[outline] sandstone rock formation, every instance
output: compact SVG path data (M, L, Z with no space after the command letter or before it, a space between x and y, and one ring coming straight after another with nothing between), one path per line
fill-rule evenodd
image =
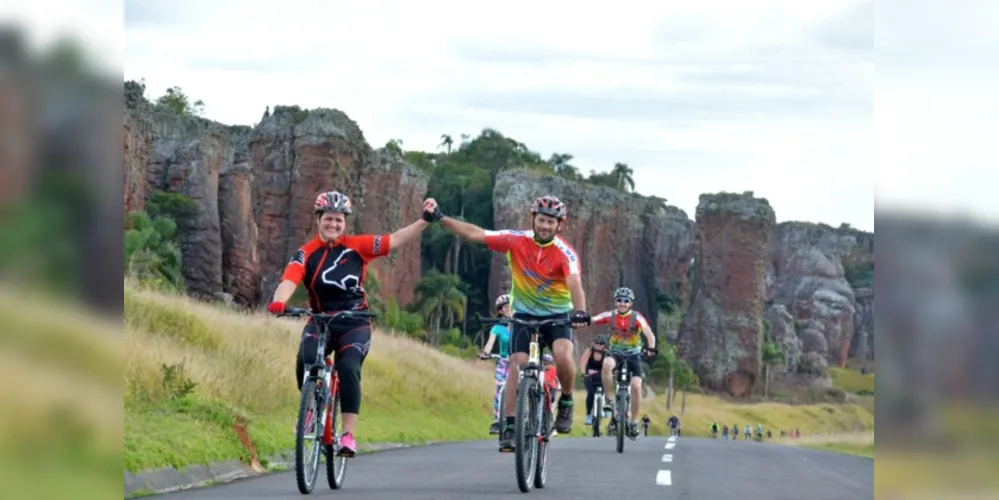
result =
M766 270L769 259L771 233L775 223L775 214L767 200L754 197L751 191L741 194L701 194L696 216L700 245L695 258L695 277L690 306L684 315L677 341L680 355L690 364L706 387L716 390L723 390L736 397L745 397L750 393L761 370L762 343L764 334L763 319L766 290Z
M201 298L231 300L254 307L271 295L277 279L296 248L314 232L311 207L318 191L331 189L344 190L354 199L355 213L350 230L357 232L389 232L418 219L428 177L388 153L372 151L356 124L340 111L325 109L309 111L279 105L255 127L226 126L194 116L181 115L145 100L139 84L125 83L124 156L124 210L143 210L146 195L157 190L184 194L198 204L197 214L183 229L181 239L184 277L191 294ZM418 244L371 267L382 283L382 293L405 304L412 300L415 284L419 277Z
M874 359L874 293L872 288L854 288L855 303L854 332L850 347L850 357L857 358Z
M844 262L857 263L864 259L873 259L873 248L869 253L858 243L857 230L837 229L827 225L801 222L783 222L775 228L771 246L772 289L770 293L774 303L784 305L796 320L804 351L817 353L838 366L844 366L850 353L850 345L854 336L855 294L845 275ZM873 236L868 243L873 247Z
M260 263L263 270L262 293L267 297L273 292L284 266L298 247L316 231L311 208L317 194L322 190L336 189L348 193L354 204L350 230L356 233L389 233L418 219L422 210L422 200L426 193L428 177L389 152L372 150L355 122L340 111L325 109L304 111L294 106L276 106L271 114L263 119L252 132L250 144L253 171L257 181L254 186L260 237ZM381 282L382 295L394 298L404 305L412 301L415 285L420 275L419 245L414 245L379 261L370 268Z
M785 306L777 304L766 308L765 317L770 326L770 339L780 347L784 357L784 362L783 366L776 367L778 372L795 373L802 355L802 342L797 335L795 329L794 317L790 314Z
M673 206L666 206L651 198L539 174L528 170L507 170L498 175L494 190L494 227L500 229L530 229L529 208L537 197L551 192L567 204L569 215L562 235L576 250L580 257L588 307L593 312L606 310L612 307L612 293L618 286L628 286L636 292L636 307L654 326L658 312L656 292L667 293L674 290L681 294L686 290L687 267L695 249L693 224L684 212ZM491 298L510 289L510 273L504 255L494 253L489 288ZM596 332L596 328L578 332L582 342L576 345L585 345Z

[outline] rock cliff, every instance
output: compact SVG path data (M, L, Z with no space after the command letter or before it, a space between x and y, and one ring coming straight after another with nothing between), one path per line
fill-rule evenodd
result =
M771 261L769 269L772 284L768 294L773 303L784 305L795 319L804 352L812 352L826 358L828 363L844 366L851 352L851 342L856 335L855 316L858 312L856 294L846 274L847 265L857 266L873 261L873 235L846 228L837 229L827 225L801 222L783 222L775 228L771 246Z
M700 243L695 259L695 279L689 308L684 314L677 341L679 354L690 364L706 387L716 390L723 390L736 397L745 397L750 393L761 370L762 343L764 334L763 316L766 299L766 275L772 230L775 224L775 214L767 200L754 197L752 191L741 194L701 194L696 214L697 229Z
M210 299L234 300L243 305L256 306L273 292L277 279L296 248L315 231L310 209L318 191L332 189L344 190L354 201L356 210L350 230L357 232L390 232L418 218L428 177L388 153L371 150L357 125L340 111L325 109L309 111L279 105L255 127L227 126L194 116L180 115L146 100L138 83L125 83L124 150L124 210L142 210L147 194L157 190L184 194L198 204L198 213L181 233L184 278L192 295ZM382 295L396 297L403 305L411 301L419 272L418 244L371 267L382 282Z
M571 181L522 169L504 171L498 175L493 193L494 227L498 229L530 229L529 208L537 197L550 193L559 197L568 206L568 219L562 235L576 250L580 258L588 307L591 312L612 308L612 293L618 286L628 286L636 292L636 307L654 326L658 315L657 292L683 294L687 286L687 269L695 248L693 223L682 210L651 198ZM491 298L508 291L510 286L510 270L503 255L494 253L489 287ZM596 329L579 332L582 346L596 333Z

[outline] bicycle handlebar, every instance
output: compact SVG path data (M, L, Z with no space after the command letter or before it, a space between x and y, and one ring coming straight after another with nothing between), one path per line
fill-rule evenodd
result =
M334 321L339 320L357 318L374 318L378 314L368 311L351 310L339 311L331 314L323 312L314 312L306 308L287 308L283 313L276 315L279 317L293 317L310 316L316 319L330 320Z
M518 318L485 318L478 314L477 319L480 323L487 324L499 324L508 325L511 323L515 323L534 328L550 325L553 326L572 326L572 319L568 317L562 318L538 320L526 320Z

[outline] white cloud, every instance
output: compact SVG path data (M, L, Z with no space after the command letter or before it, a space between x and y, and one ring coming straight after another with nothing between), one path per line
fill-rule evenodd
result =
M171 3L126 1L125 79L146 79L150 96L176 84L206 102L208 117L227 123L253 124L268 104L337 107L357 121L372 145L400 137L408 148L434 150L442 133L474 135L489 125L543 153L569 152L583 171L609 169L615 161L627 162L635 169L640 193L661 195L693 215L700 192L751 190L771 200L780 220L809 220L873 228L872 56L863 50L864 32L849 16L857 1L652 2L631 0L615 2L613 8L585 9L577 2L520 0L479 7L455 0L352 2L340 1L180 0ZM557 96L539 103L532 96Z

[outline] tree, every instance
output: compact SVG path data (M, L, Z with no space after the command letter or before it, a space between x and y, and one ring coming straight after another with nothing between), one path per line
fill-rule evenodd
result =
M451 154L453 142L453 140L451 136L447 134L441 134L441 142L439 147L446 147L447 154Z
M633 177L633 170L625 163L617 162L614 166L610 174L614 181L614 187L622 191L627 191L632 192L635 188L635 183Z
M177 229L176 223L167 217L150 218L146 213L134 211L126 216L126 230L124 234L124 267L125 273L143 283L151 284L158 288L179 291L184 289L184 281L182 273L182 260L180 248L175 238Z
M434 268L421 278L416 287L418 298L415 308L421 312L428 327L432 328L431 343L436 344L437 336L441 330L442 322L446 319L448 329L453 328L455 320L460 321L464 319L466 303L466 296L461 290L461 280L457 275L442 273Z
M582 177L577 168L569 163L573 158L573 154L553 153L548 160L549 165L557 176L574 181L582 180Z
M187 95L177 85L168 89L165 94L157 99L156 104L164 106L172 110L178 115L199 116L203 115L205 106L203 100L197 100L192 103Z
M765 376L764 399L769 398L769 385L773 366L784 363L784 355L779 345L771 341L767 340L763 345L762 354L762 360L764 364Z

